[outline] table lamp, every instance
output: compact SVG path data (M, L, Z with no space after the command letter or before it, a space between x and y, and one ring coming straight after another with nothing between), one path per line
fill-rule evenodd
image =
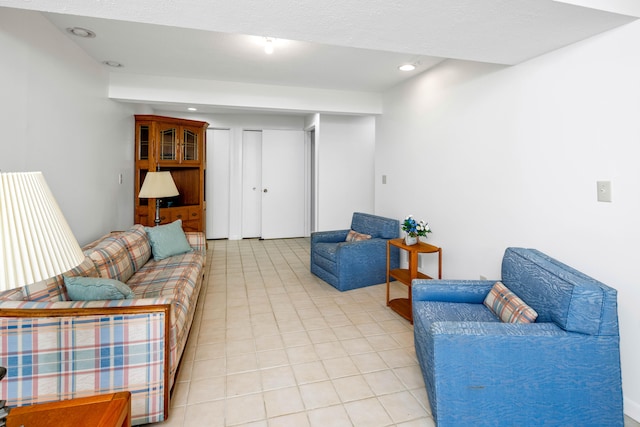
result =
M140 198L156 198L155 226L160 225L160 199L166 197L173 197L179 195L178 190L169 171L159 171L155 172L148 172L146 175L138 196Z
M14 173L0 173L0 267L0 292L45 280L69 270L79 265L85 257L51 192L41 172L18 172Z

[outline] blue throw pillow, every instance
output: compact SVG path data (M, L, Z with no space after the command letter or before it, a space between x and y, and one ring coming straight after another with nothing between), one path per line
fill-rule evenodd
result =
M181 220L177 220L169 224L152 227L144 227L150 241L153 256L155 260L161 260L173 256L189 252L193 250L189 243L183 230Z
M126 299L130 299L134 298L134 293L127 285L117 280L106 278L84 277L79 276L73 277L63 276L65 285L69 298L73 301L115 300Z

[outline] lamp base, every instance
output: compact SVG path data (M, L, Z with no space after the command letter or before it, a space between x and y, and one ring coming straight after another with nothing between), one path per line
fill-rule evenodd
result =
M161 201L160 199L156 199L156 208L155 221L154 219L155 226L156 226L160 225L161 221L160 216L160 207Z

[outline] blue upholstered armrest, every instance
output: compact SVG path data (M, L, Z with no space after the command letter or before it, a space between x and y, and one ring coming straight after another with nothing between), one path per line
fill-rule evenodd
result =
M438 280L414 279L412 282L412 297L414 301L433 301L446 302L469 303L482 303L494 284L498 280Z
M315 232L311 234L311 243L333 243L344 242L348 234L349 230L348 229L344 230L337 230L327 231Z
M498 338L507 340L511 337L554 336L579 336L580 334L565 331L553 323L517 323L460 321L458 322L434 322L431 327L431 333L435 336L439 335L454 336L473 336L480 339L483 337L494 339Z

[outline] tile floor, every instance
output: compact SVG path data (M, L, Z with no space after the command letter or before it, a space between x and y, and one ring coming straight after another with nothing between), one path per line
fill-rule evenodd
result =
M414 351L412 326L385 306L385 284L342 293L309 273L309 239L209 241L207 274L209 279L202 290L190 336L173 392L169 420L156 426L190 427L195 426L367 426L434 426L423 381ZM402 285L394 284L393 294L401 295ZM640 426L627 418L625 426Z

